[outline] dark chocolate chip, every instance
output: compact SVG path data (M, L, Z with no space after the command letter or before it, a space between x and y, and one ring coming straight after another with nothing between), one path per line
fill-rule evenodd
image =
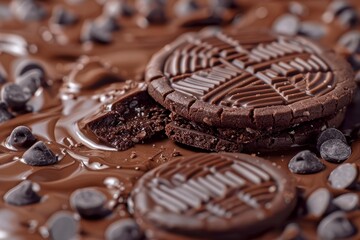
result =
M351 147L349 146L341 140L339 139L331 139L326 141L321 145L320 150L321 157L329 162L338 163L342 162L346 160L350 157L351 153Z
M21 109L25 107L27 102L30 100L31 96L32 95L28 93L23 91L22 87L14 83L6 83L8 84L4 84L1 90L1 97L4 102L6 102L9 107L13 109Z
M346 143L346 138L342 132L335 128L328 128L322 132L318 137L316 146L319 151L322 144L326 141L332 139L339 139L345 143Z
M133 240L139 240L143 238L143 234L137 223L132 219L125 219L116 222L109 226L106 231L105 236L106 236L106 240L116 240L120 239Z
M134 12L134 9L126 2L128 1L111 0L107 0L104 6L104 14L110 16L114 17L121 16L132 16Z
M309 174L318 172L324 169L325 165L317 158L317 156L308 150L305 150L295 155L290 161L288 165L289 168L291 172L299 174Z
M97 29L100 29L111 32L114 31L116 31L120 29L120 26L116 18L112 16L105 15L103 16L98 17L94 23L95 24Z
M31 181L25 180L13 188L8 191L4 196L4 201L9 204L19 206L27 205L37 203L41 200L41 197L35 192L33 188L33 184Z
M9 137L9 142L12 146L16 147L20 147L22 148L26 147L30 147L36 140L31 131L28 127L24 126L18 126L12 131Z
M323 37L326 33L326 30L324 25L314 22L303 22L300 24L299 33L300 34L306 36L313 39L319 39Z
M338 41L338 45L344 48L350 53L360 53L360 31L350 31L341 36L340 40Z
M310 215L318 218L322 216L326 213L331 209L332 197L332 196L328 189L324 188L320 188L316 190L307 198L306 205L309 216Z
M5 102L1 101L0 102L0 123L1 123L5 122L11 119L12 118L13 118L12 114L8 111L8 106Z
M88 21L86 21L83 26L82 30L81 39L83 42L87 42L90 41L102 44L109 44L112 40L112 35L111 31L109 31L103 28L97 26L94 22Z
M77 22L78 19L74 13L67 10L61 6L56 6L53 11L52 20L54 23L65 26L72 25Z
M285 14L276 19L272 27L273 30L281 34L284 34L292 36L296 35L298 33L300 26L300 21L297 16L289 14Z
M79 228L78 223L74 218L71 213L63 212L58 212L53 215L47 222L50 239L55 240L65 240L74 239L76 236Z
M165 7L166 1L162 0L137 0L138 9L142 16L146 18L146 19L149 23L160 24L165 23L167 18L166 16Z
M106 214L107 210L105 208L106 201L107 199L105 195L101 192L95 189L89 188L83 188L85 189L80 189L75 191L71 196L70 200L73 208L76 209L79 214L84 218L98 218L102 217Z
M55 164L58 160L58 157L46 146L44 142L40 141L38 141L24 153L22 157L25 163L32 166L42 166Z
M351 211L357 208L359 204L359 198L357 193L347 193L339 196L333 200L334 205L338 207L340 209L344 211Z
M174 8L176 15L180 17L187 16L196 11L199 9L199 6L195 0L180 0L182 1L178 1L174 7Z
M28 71L27 72L20 76L15 79L16 84L18 84L22 89L25 93L30 93L28 94L34 95L35 93L45 80L43 78L44 76L42 72L37 69L33 69Z
M354 226L348 219L345 213L341 211L337 211L329 215L322 220L319 225L317 229L317 232L319 239L328 240L342 239L350 237L356 233L356 230Z
M355 9L348 9L339 14L338 19L338 20L342 25L346 27L350 27L354 26L359 22L359 18L358 14Z
M38 21L42 19L46 16L46 12L44 8L34 0L12 0L11 5L11 9L14 15L19 19L23 21Z
M346 163L339 166L332 171L328 179L332 187L336 189L344 189L352 187L356 181L358 176L358 170L356 165L354 164Z
M43 79L45 75L45 71L42 65L38 62L32 59L24 58L25 59L20 59L14 62L16 63L13 65L14 73L15 78L21 76L29 71L35 70L35 69L39 71L41 74L41 75Z
M210 3L213 8L233 8L237 6L234 0L211 0L211 3Z

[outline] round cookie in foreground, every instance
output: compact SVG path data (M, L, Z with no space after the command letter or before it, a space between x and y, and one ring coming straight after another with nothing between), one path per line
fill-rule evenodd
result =
M132 193L131 197L135 219L150 238L159 239L174 239L181 236L185 239L242 239L253 236L282 223L291 213L295 206L296 200L296 188L292 178L280 169L263 159L243 154L220 153L222 154L198 154L169 162L147 173L139 180Z
M329 50L324 49L305 38L284 36L265 31L261 32L220 31L211 29L206 29L198 33L188 34L182 36L155 54L147 66L146 75L149 94L157 101L168 109L192 121L220 127L264 129L271 127L286 128L295 124L313 120L333 114L349 104L353 96L355 85L352 69L346 61Z

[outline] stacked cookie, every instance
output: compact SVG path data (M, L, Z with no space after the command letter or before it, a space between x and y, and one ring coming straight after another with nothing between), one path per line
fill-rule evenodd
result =
M166 127L166 134L174 141L212 151L272 150L307 144L322 130L329 127L339 127L343 119L346 107L351 101L355 87L352 70L346 61L329 51L302 37L289 37L267 32L254 32L222 31L207 29L199 33L184 35L165 47L153 57L147 68L146 75L149 94L159 103L172 112L172 121Z

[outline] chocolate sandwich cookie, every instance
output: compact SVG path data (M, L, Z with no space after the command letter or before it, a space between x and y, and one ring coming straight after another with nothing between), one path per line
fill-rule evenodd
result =
M281 170L263 159L243 154L198 154L185 158L169 162L147 173L139 180L132 193L132 200L135 219L146 232L150 239L245 239L258 234L265 230L279 225L291 214L296 202L296 192L294 183L291 177Z
M264 129L270 127L281 127L286 128L290 126L330 115L348 105L351 101L355 87L352 70L347 62L330 51L322 48L305 38L284 36L266 31L258 32L221 31L210 29L197 33L184 35L155 54L147 67L146 78L150 95L158 102L168 109L192 121L219 127Z
M252 136L253 138L243 142L244 133L240 131L242 130L236 131L236 129L212 127L190 121L182 117L178 117L174 120L166 125L166 133L169 138L177 142L210 151L245 152L269 152L273 151L286 150L289 146L293 147L297 147L311 144L319 133L324 129L331 127L335 127L340 125L344 119L346 110L344 109L337 113L327 117L307 122L279 131L263 132L251 130Z

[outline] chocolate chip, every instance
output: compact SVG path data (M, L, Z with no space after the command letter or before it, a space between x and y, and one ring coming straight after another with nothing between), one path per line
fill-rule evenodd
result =
M159 24L165 23L167 18L166 16L165 7L166 1L162 0L137 0L137 2L138 10L143 17L150 23Z
M22 148L31 146L36 140L31 131L28 127L24 126L18 126L12 131L9 137L9 143L13 146Z
M111 31L116 31L120 29L120 26L116 18L112 16L109 16L106 15L98 17L94 23L96 26L96 28L105 30L106 31L113 32Z
M289 14L285 14L276 19L272 27L272 29L276 32L281 33L279 34L284 34L292 36L297 34L299 30L300 26L300 21L297 16Z
M346 160L350 157L351 153L351 147L349 146L341 140L339 139L331 139L326 141L321 145L320 150L321 157L329 162L338 163L342 162Z
M346 143L346 138L342 132L335 128L328 128L322 132L318 137L316 147L320 152L320 148L323 143L328 140L333 139L339 139Z
M105 234L106 238L106 240L116 240L120 239L133 240L138 240L143 239L143 234L141 230L135 221L136 220L130 219L125 219L116 222L110 225L107 229Z
M360 31L350 31L341 36L340 40L338 41L338 45L344 48L350 53L360 53Z
M311 22L309 21L307 22L303 22L300 24L299 33L300 34L309 37L313 39L319 39L323 37L326 33L326 29L325 29L324 25L315 22Z
M37 70L38 70L41 75L41 76L43 79L45 75L45 71L42 65L38 62L32 59L24 58L25 59L20 59L14 62L13 69L15 78L19 77L28 72L36 69Z
M134 9L128 5L127 1L109 0L111 1L107 0L104 6L104 14L110 16L114 17L121 16L129 16L133 15L134 11Z
M20 76L15 79L16 84L20 86L24 92L25 93L27 93L31 95L34 95L35 93L42 84L44 82L43 75L39 70L35 69L33 69Z
M308 150L305 150L295 155L289 162L288 166L291 172L299 174L309 174L318 172L324 169L325 165L317 158L317 156Z
M14 83L6 83L8 84L4 84L1 90L1 97L4 102L7 103L8 106L13 109L21 109L25 107L27 102L30 100L31 96L29 93L24 92L22 88L18 85Z
M320 188L316 190L307 198L306 205L308 213L308 214L318 218L322 216L326 213L331 209L331 206L332 196L328 189L324 188Z
M112 33L106 29L104 28L98 27L95 23L90 21L86 21L83 26L82 30L81 39L83 42L87 42L90 41L102 44L109 44L112 40Z
M187 16L196 11L199 9L199 6L195 0L181 0L179 1L178 1L174 7L174 8L176 15L180 17Z
M211 0L211 3L210 3L213 8L233 8L237 6L234 0Z
M338 20L342 25L346 27L350 27L354 26L358 23L359 19L358 13L357 13L355 9L348 9L339 14L338 19Z
M358 170L356 165L354 164L346 163L339 166L332 171L328 179L332 187L336 189L344 189L352 187L356 181L358 176Z
M8 105L4 102L0 101L0 123L6 122L7 121L11 119L12 118L13 118L12 114L8 111Z
M74 239L76 236L79 228L78 223L70 213L64 212L58 212L53 215L47 222L50 239L55 240L65 240Z
M55 164L58 160L57 156L46 146L44 142L40 141L38 141L24 153L22 157L25 163L32 166L42 166Z
M357 208L359 203L359 198L357 193L347 193L339 196L333 200L334 205L338 207L340 209L344 211L351 211Z
M53 11L52 20L54 23L65 26L72 25L77 22L78 19L75 14L67 10L61 6L56 6Z
M84 218L99 218L104 216L107 212L105 208L106 201L107 199L105 195L101 192L95 189L89 188L83 188L85 189L80 189L75 191L71 196L70 199L72 207L77 210L78 213Z
M33 188L33 184L31 181L25 180L13 188L8 191L4 196L4 201L9 204L17 206L21 206L26 205L37 203L41 200L41 197L35 192Z
M339 211L331 214L324 218L320 223L317 229L317 232L319 239L327 240L331 240L347 238L350 237L356 233L356 230L354 226L348 219L345 213L341 211Z
M44 8L34 0L12 0L11 3L11 9L14 15L19 19L23 21L37 21L42 19L46 16L46 12Z

